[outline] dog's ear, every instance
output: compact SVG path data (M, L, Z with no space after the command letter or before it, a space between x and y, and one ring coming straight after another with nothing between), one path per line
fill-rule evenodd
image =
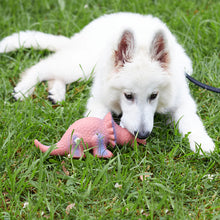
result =
M167 69L169 61L169 55L168 51L167 44L165 37L162 31L158 31L155 35L152 42L150 50L152 60L155 60L159 62L162 68Z
M123 67L126 62L131 62L132 56L133 58L134 48L134 38L133 33L128 30L125 30L122 35L119 42L118 47L114 54L115 63L115 67L118 68Z

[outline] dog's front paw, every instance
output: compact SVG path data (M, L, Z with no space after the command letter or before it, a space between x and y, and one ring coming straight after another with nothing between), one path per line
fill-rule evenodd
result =
M214 151L215 147L215 145L211 138L207 135L190 135L189 138L190 146L191 150L193 150L195 152L199 151L199 152L202 156L203 152L208 153L210 153Z

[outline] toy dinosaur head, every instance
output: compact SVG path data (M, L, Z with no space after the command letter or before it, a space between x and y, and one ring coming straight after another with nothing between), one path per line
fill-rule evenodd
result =
M130 143L132 144L135 140L139 143L144 144L146 144L146 140L142 140L138 138L137 138L128 131L127 129L123 128L116 123L114 121L110 112L105 116L104 120L104 124L108 132L108 142L114 147L116 143L122 145L126 143Z

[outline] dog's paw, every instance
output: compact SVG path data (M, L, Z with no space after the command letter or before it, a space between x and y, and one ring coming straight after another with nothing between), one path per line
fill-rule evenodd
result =
M66 85L63 81L59 80L54 80L56 79L48 81L48 100L52 102L54 104L58 102L60 102L64 100L65 100L66 89Z
M19 83L14 89L12 93L13 97L17 100L23 100L27 97L33 93L34 89L34 87L30 88L29 86L25 86Z
M52 102L52 104L55 104L64 100L65 100L65 93L63 94L62 92L62 94L58 92L56 92L52 90L51 89L48 93L48 100Z
M5 53L11 50L7 48L9 48L7 41L7 38L5 38L1 40L0 43L0 53Z
M204 151L204 153L212 153L214 151L215 147L215 145L211 138L207 135L204 135L200 136L193 136L189 137L190 146L191 150L193 150L195 152L199 151L199 152L202 156Z

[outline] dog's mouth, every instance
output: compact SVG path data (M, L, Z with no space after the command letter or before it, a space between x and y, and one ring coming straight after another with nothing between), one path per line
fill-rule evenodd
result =
M137 136L137 138L141 139L145 139L152 133L148 131L134 131L134 136Z
M150 137L151 132L147 131L128 131L132 134L139 139L142 140L146 139L149 135ZM121 120L123 113L117 114L113 112L111 112L113 119L117 124L124 128L126 128L121 121Z

